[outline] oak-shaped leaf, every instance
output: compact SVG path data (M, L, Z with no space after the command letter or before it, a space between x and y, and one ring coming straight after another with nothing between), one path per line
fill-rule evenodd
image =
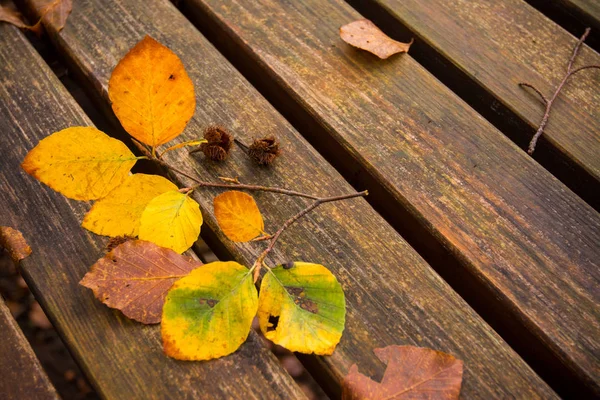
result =
M215 215L220 228L229 239L235 242L244 242L249 241L264 233L264 224L262 216L253 197L244 192L236 191L229 191L216 196L213 200Z
M356 364L352 365L343 383L342 400L387 399L439 399L450 400L459 398L463 372L463 362L449 354L426 348L393 345L373 350L377 357L387 366L381 384L360 373Z
M238 349L248 337L252 322L257 310L257 293L250 270L235 262L213 262L195 270L188 276L176 282L168 293L165 303L161 323L161 329L164 351L168 356L182 360L207 360L221 357L232 353Z
M156 175L134 174L127 177L122 184L114 189L103 198L95 202L93 206L83 219L82 226L87 229L97 234L113 237L122 236L138 236L141 217L143 212L150 201L156 197L168 191L177 191L177 186L163 177Z
M194 113L196 103L193 84L178 56L166 47L147 35L131 49L121 60L115 68L110 78L108 91L113 110L126 131L136 139L154 148L173 139L181 134Z
M11 227L4 226L0 226L0 249L5 249L12 260L16 263L30 255L32 251L26 240L21 232Z
M340 28L340 37L347 43L355 47L368 51L384 60L394 54L408 51L412 43L404 43L393 40L380 30L374 23L367 19L361 19L345 25Z
M202 263L176 253L172 250L161 247L149 242L137 240L132 240L121 244L95 263L81 281L80 284L93 290L96 297L109 307L120 310L125 316L145 324L155 324L160 322L165 296L175 281L186 276L193 270L200 267Z
M258 314L260 327L266 338L292 351L325 355L332 354L342 335L345 323L345 296L340 284L332 273L322 265L302 262L294 262L278 266L268 271L263 278L260 291Z
M149 202L143 212L140 220L139 235L139 239L152 242L160 246L170 248L181 254L192 246L192 245L198 238L203 220L198 203L189 197L189 193L185 194L175 190L166 192L156 197Z
M109 136L93 127L71 127L52 134L39 142L26 156L21 167L29 174L67 197L77 200L94 200L103 197L124 181L137 159L124 143Z

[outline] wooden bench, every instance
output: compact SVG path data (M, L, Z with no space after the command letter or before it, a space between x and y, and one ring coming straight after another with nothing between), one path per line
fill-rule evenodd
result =
M187 13L253 83L249 83L168 0L110 2L91 0L76 3L64 31L49 31L52 42L108 117L114 121L107 97L108 78L119 59L147 33L179 54L196 88L198 110L179 141L195 139L206 125L219 122L245 142L268 133L278 135L286 152L270 169L254 166L240 150L233 150L230 162L218 164L172 152L164 156L183 169L216 181L219 176L239 177L245 183L259 183L330 195L349 192L353 187L370 189L370 204L363 199L326 205L287 231L269 257L273 264L301 259L323 263L338 277L347 295L346 331L331 357L301 356L301 360L330 396L339 397L341 381L354 362L367 375L381 376L385 367L372 352L374 348L395 344L412 344L449 352L465 362L462 398L554 398L556 394L471 307L485 317L561 394L598 394L598 306L597 275L599 215L407 55L381 62L348 47L338 38L338 27L361 16L341 1L274 2L266 0L245 3L191 0L183 2ZM7 89L0 91L0 145L8 150L1 185L12 189L0 201L0 207L11 210L10 223L30 235L34 254L22 263L25 278L94 386L105 398L256 398L302 398L302 392L254 333L234 355L209 362L181 363L162 355L157 327L140 326L101 304L77 282L100 255L104 240L78 227L88 205L68 200L30 178L18 168L25 154L43 137L67 126L92 124L18 30L0 24L0 80ZM211 202L218 190L206 189L193 192L204 216L202 235L219 257L251 265L262 246L231 243L218 229ZM275 226L305 206L305 200L255 192L254 196L264 209L266 226ZM299 130L294 129L252 85L259 87ZM178 185L190 184L184 177L171 176ZM461 297L439 276L438 272L460 292ZM394 226L390 225L372 208L373 204ZM116 127L107 133L118 136L123 133Z
M31 347L0 296L0 331L2 335L0 342L0 396L6 400L30 399L49 400L58 400L59 398Z
M247 2L208 0L187 0L185 10L233 62L263 91L329 161L340 169L350 182L375 194L368 199L496 329L550 381L562 391L582 384L595 393L600 393L598 361L600 323L598 277L600 257L600 215L524 153L407 54L384 62L344 44L338 37L338 27L361 16L341 0L282 2L270 0ZM600 147L591 140L590 151L598 153ZM475 54L479 48L473 47L469 54ZM591 136L597 138L600 134L597 129Z

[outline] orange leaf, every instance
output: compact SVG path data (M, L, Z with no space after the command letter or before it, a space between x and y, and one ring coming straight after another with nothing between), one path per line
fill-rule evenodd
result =
M147 35L128 52L115 68L109 82L109 94L113 110L126 131L136 139L154 148L171 140L181 134L194 113L196 103L193 84L187 74L179 57L169 49Z
M244 242L252 240L264 232L264 224L262 216L252 196L240 191L228 191L214 198L214 206L215 216L221 229L229 239L235 242Z
M387 365L381 384L358 372L357 364L353 364L344 380L342 398L344 400L377 399L398 399L402 398L419 399L441 399L450 400L459 398L463 371L463 362L448 354L430 349L410 346L391 346L373 350L377 357Z
M409 43L404 43L396 41L390 38L384 33L373 23L367 19L361 19L340 27L340 37L347 43L355 47L368 51L382 59L385 59L396 53L408 52L413 40Z
M155 324L160 322L165 296L175 281L186 276L194 269L202 265L202 263L181 255L169 249L160 247L152 243L138 240L128 241L118 246L92 266L91 270L85 275L80 284L93 290L96 297L109 307L117 309L130 318L146 324Z
M10 227L0 226L0 248L6 249L13 261L16 263L30 255L32 251L21 232Z

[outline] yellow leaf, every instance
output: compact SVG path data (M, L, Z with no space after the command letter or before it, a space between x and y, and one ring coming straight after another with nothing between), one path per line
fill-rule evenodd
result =
M190 247L198 238L203 220L198 203L185 194L178 191L168 191L156 197L150 201L142 213L139 230L139 239L152 242L160 246L169 248L181 254Z
M22 167L26 172L55 190L70 198L78 200L92 200L104 197L126 178L137 159L123 142L112 138L93 127L72 127L57 132L41 140L27 155L22 163Z
M257 309L257 292L250 271L236 262L212 262L192 271L190 275L176 282L167 295L163 309L161 329L164 351L168 356L183 360L207 360L224 356L236 351L247 338Z
M126 131L138 140L153 147L166 143L181 134L194 112L196 103L193 84L187 74L179 57L169 49L147 35L124 56L115 68L109 81L109 95L113 110Z
M168 180L158 175L134 174L126 178L122 184L114 189L105 197L95 202L90 211L86 214L82 223L83 227L97 234L113 237L120 236L138 236L140 221L143 211L152 199L168 191L177 191L177 186Z
M258 315L260 327L266 338L292 351L322 355L332 354L342 335L345 322L345 298L341 286L333 274L322 265L302 262L294 262L271 269L263 278L260 291Z
M253 197L245 193L238 191L229 191L216 196L213 202L214 206L215 216L221 229L229 239L235 242L243 242L250 241L264 232L264 224L262 216Z

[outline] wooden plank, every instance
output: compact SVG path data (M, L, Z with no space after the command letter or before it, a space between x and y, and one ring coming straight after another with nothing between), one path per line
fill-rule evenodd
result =
M600 254L600 215L548 173L426 71L407 54L383 62L340 41L338 27L361 16L341 1L282 2L271 0L248 2L205 0L187 0L188 12L219 46L302 131L357 186L369 188L371 201L476 308L554 385L565 393L582 388L600 394L598 356L600 349L600 291L598 287Z
M362 198L321 207L285 232L267 261L271 264L299 260L317 262L329 267L342 283L347 299L346 330L332 357L305 356L303 360L332 396L339 396L341 380L353 363L359 363L361 371L382 376L384 366L373 354L372 349L392 344L414 344L448 351L465 361L466 373L462 391L464 398L525 397L539 398L552 397L553 393L526 365L447 285ZM167 160L190 172L196 170L204 179L216 181L218 176L239 176L242 182L259 183L323 195L349 193L353 189L260 95L168 1L148 0L142 4L135 0L124 0L108 3L102 0L78 2L65 29L51 35L54 42L100 96L102 104L108 104L106 93L109 76L116 63L139 39L148 34L168 46L181 57L196 88L197 105L196 114L179 140L188 140L198 136L204 127L214 122L229 127L240 140L247 143L254 137L273 134L280 138L285 153L269 168L256 166L236 147L226 163L217 163L175 152L166 153ZM226 239L219 231L213 213L212 200L218 190L201 189L192 194L200 204L204 218L203 235L214 249L221 248L224 253L250 266L265 246L260 243L236 244ZM264 215L266 229L273 230L287 218L306 206L306 200L267 193L254 193Z
M587 26L593 28L587 43L598 52L600 49L600 3L596 0L555 0L551 1L543 0L525 0L531 5L543 13L548 17L576 36L580 35Z
M550 99L563 77L574 47L583 30L575 38L522 0L491 1L483 0L468 1L456 0L349 0L361 12L365 12L366 17L376 19L401 37L408 38L414 35L418 41L409 52L412 56L525 150L544 116L545 107L535 93L517 86L521 81L533 84ZM578 74L569 81L554 104L549 122L534 154L535 158L572 189L598 210L600 206L600 94L598 87L600 71L590 70ZM600 64L600 55L584 44L575 65ZM407 28L411 33L401 33Z
M141 325L102 305L89 290L77 284L87 270L102 254L106 240L82 229L79 223L90 204L68 200L37 182L19 168L24 156L40 139L55 131L76 125L90 126L90 121L20 32L12 26L0 24L0 146L3 150L3 158L0 164L0 185L3 189L0 206L3 211L2 224L16 227L24 233L34 253L20 263L23 274L31 289L74 356L100 395L106 399L189 398L290 398L303 397L302 392L254 332L239 351L227 358L205 363L179 362L163 355L159 327Z
M0 341L0 393L4 400L37 399L41 400L52 399L60 399L23 333L0 296L0 332L2 332L2 339Z

